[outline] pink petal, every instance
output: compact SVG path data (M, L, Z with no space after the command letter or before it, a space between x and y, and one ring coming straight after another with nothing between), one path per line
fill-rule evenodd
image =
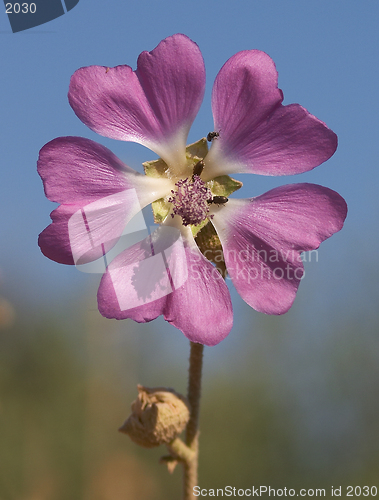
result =
M216 269L203 256L194 243L182 238L179 231L171 227L162 226L152 236L126 250L112 261L101 281L98 293L98 303L101 314L106 317L120 319L130 318L138 322L148 322L163 314L164 319L182 331L191 341L209 345L215 345L225 338L231 330L233 318L231 301L227 286Z
M74 203L82 200L89 201L121 191L131 187L125 174L133 175L134 171L124 164L109 150L103 146L91 140L78 137L59 137L48 143L41 149L37 165L38 171L43 181L47 198L58 203Z
M214 208L215 214L212 220L222 243L227 269L238 292L249 305L258 311L269 314L283 314L292 306L303 272L303 266L300 256L301 252L318 248L320 243L342 228L347 212L347 206L342 197L328 188L311 184L295 184L276 188L256 198L241 200L229 200L227 205Z
M326 125L296 103L284 107L281 103L283 98L282 92L277 86L277 73L274 63L268 55L260 51L252 50L239 52L228 60L217 75L212 92L212 106L216 130L221 135L213 142L211 150L207 157L207 177L229 173L253 173L265 175L284 175L301 173L310 170L324 162L333 155L337 146L337 137Z
M170 164L185 162L185 149L188 132L202 102L205 86L205 68L201 53L197 45L184 35L178 34L163 40L152 52L144 52L139 56L136 71L125 65L112 68L93 66L79 69L71 78L69 93L69 101L77 116L89 127L96 132L107 137L140 143L150 148Z
M43 254L50 259L59 263L71 265L75 264L71 248L70 240L68 232L68 222L75 212L81 209L76 205L62 205L49 214L53 222L53 223L46 227L39 236L38 243Z
M141 209L135 190L131 189L102 198L91 203L80 205L69 205L63 204L51 213L53 223L40 234L39 245L44 255L59 263L80 265L92 262L104 256L119 240L127 224Z
M128 222L145 206L169 192L171 185L168 180L149 178L136 172L125 165L108 149L90 140L74 137L62 137L54 140L44 146L40 152L38 163L38 170L44 183L46 196L51 200L63 204L51 214L53 223L40 234L39 243L43 254L56 261L67 264L83 264L101 258L118 240Z

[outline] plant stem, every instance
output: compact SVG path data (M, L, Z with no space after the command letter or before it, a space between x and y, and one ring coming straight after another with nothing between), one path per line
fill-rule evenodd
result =
M203 353L204 345L190 342L189 378L188 383L188 394L187 396L190 407L190 418L186 428L186 444L194 453L191 458L183 461L183 500L189 500L193 499L193 487L198 484L198 442L199 432L198 428L200 407L201 384Z

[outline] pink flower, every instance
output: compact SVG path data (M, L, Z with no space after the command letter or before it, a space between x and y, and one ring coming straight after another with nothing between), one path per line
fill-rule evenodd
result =
M309 171L332 156L337 146L337 137L326 125L297 104L282 106L283 94L277 86L277 73L273 62L268 55L257 50L242 51L230 58L217 75L212 92L212 105L215 132L209 152L204 155L204 163L193 169L200 158L186 150L187 135L203 99L205 84L204 62L198 46L184 35L178 34L164 40L151 52L144 52L139 56L136 72L128 66L109 68L94 66L80 69L72 76L68 99L77 116L91 129L106 137L139 143L156 152L165 163L150 176L139 174L124 164L105 147L90 140L76 137L56 138L41 149L38 166L47 198L61 205L51 213L52 222L40 235L39 244L43 253L51 259L64 264L87 263L102 257L117 243L128 222L144 207L159 199L167 212L161 226L152 235L122 251L108 266L100 284L98 295L99 310L105 317L148 322L161 315L194 342L215 345L227 336L232 327L233 316L230 295L224 280L200 251L193 236L194 226L210 221L217 233L222 246L228 273L241 297L256 310L269 314L283 314L292 306L303 272L300 252L318 248L321 242L341 229L347 212L346 202L337 193L325 187L305 183L282 186L255 198L219 200L216 185L220 177L232 173L253 173L265 175L288 175Z

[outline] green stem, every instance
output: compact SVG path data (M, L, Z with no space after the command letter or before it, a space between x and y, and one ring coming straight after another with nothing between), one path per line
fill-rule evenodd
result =
M190 450L194 452L192 456L182 462L184 471L183 480L183 500L190 500L194 498L193 493L193 487L198 484L198 442L199 432L198 428L200 408L201 383L203 352L204 345L190 342L191 349L190 354L188 390L188 400L190 408L190 418L186 428L186 444Z
M172 458L184 462L188 462L194 459L195 452L188 447L180 438L176 438L175 440L168 444L166 444Z

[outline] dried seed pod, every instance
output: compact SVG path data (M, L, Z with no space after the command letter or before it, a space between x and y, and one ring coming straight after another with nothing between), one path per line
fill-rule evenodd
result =
M138 385L138 397L131 405L132 413L119 430L119 431L129 435L133 441L143 447L150 448L163 444L172 442L184 429L189 419L189 413L188 404L183 396L171 389L159 387L155 388L148 388Z

